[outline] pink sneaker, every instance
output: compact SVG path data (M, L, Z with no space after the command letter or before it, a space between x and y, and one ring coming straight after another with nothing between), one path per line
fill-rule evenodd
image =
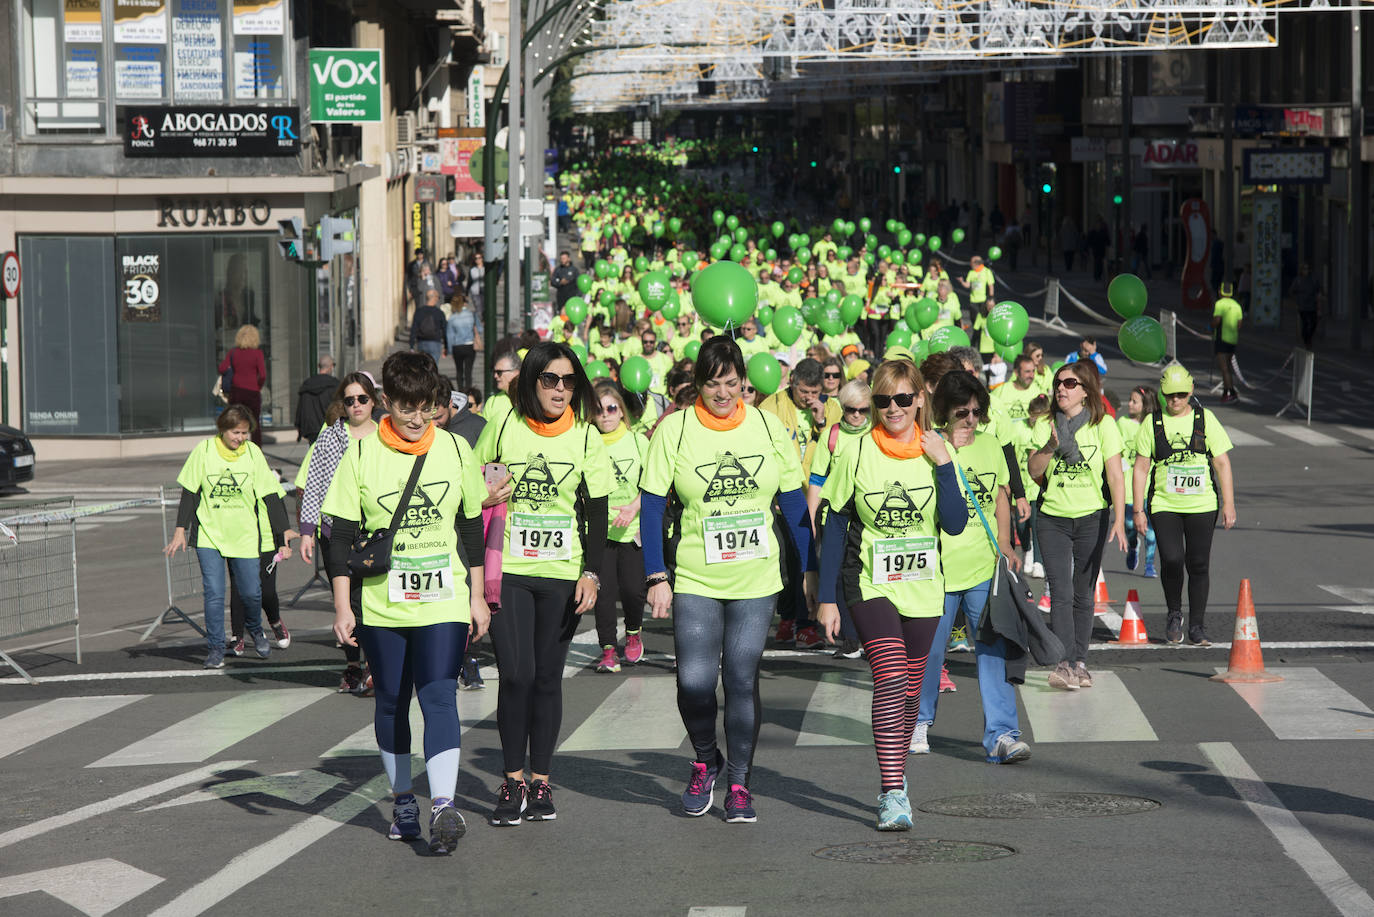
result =
M955 693L958 689L949 674L946 667L942 666L940 676L939 693Z
M597 673L618 673L621 669L620 663L614 646L604 646L602 656L596 667Z
M624 656L626 663L632 665L638 664L642 660L644 653L642 639L639 632L628 633L626 643Z

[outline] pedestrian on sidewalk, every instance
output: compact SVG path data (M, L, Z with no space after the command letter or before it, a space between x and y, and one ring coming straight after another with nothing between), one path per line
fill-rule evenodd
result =
M1240 326L1244 317L1241 306L1233 297L1231 284L1223 283L1219 287L1220 296L1215 304L1211 324L1214 330L1214 350L1216 363L1223 379L1223 392L1220 403L1230 403L1239 400L1233 377L1233 364L1237 350Z
M455 382L463 391L472 386L473 367L477 350L482 347L483 325L481 319L464 294L460 292L454 294L450 302L451 313L446 322L446 342L455 362Z
M409 349L416 350L429 354L437 365L440 358L448 355L446 339L446 324L447 320L439 306L439 294L436 289L426 293L424 304L415 310L409 335Z
M234 347L230 349L217 368L221 376L229 374L231 380L226 392L230 404L242 405L250 411L252 416L252 442L261 448L262 438L260 423L262 396L261 391L266 382L266 368L258 327L246 323L236 331Z

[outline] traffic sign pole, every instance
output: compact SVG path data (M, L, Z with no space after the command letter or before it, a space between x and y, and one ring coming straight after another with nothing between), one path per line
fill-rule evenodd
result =
M0 259L0 423L9 424L9 377L8 316L9 300L17 298L20 289L21 273L20 260L15 252L6 252Z

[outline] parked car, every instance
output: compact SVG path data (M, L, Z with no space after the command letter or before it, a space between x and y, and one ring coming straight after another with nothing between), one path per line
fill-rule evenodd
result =
M0 424L0 487L12 486L34 479L35 453L31 442L20 430Z

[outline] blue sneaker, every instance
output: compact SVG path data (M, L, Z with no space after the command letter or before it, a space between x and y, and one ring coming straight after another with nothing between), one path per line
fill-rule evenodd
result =
M256 633L252 634L256 653L259 658L266 658L270 655L271 645L264 631L260 628Z
M1143 574L1145 578L1157 578L1158 574L1154 564L1147 561L1145 565Z
M968 637L966 627L957 627L952 629L947 645L947 652L973 652L974 648Z
M414 795L408 793L396 796L393 811L393 822L388 833L389 839L410 841L420 837L422 831L419 819L419 807Z
M725 802L726 821L730 823L754 823L757 819L756 812L752 806L752 797L748 789L742 785L732 784Z
M1125 562L1128 570L1134 571L1138 565L1138 550L1136 546L1130 546L1128 549Z
M217 669L224 668L225 662L225 652L222 648L212 647L207 653L204 663L204 668L211 669Z
M691 817L698 817L705 814L712 807L714 799L714 787L723 759L718 751L714 767L701 762L692 762L692 774L687 788L681 797L685 814Z
M879 809L876 828L880 831L910 831L913 826L911 806L905 789L886 791L879 796Z
M432 854L445 855L453 853L457 846L458 840L465 834L466 824L461 814L453 807L451 799L442 797L433 800L430 828L431 833L429 847Z
M1008 765L1021 763L1030 759L1031 751L1028 744L1014 737L1010 734L1004 734L998 738L997 743L992 754L988 755L986 759L987 763Z

